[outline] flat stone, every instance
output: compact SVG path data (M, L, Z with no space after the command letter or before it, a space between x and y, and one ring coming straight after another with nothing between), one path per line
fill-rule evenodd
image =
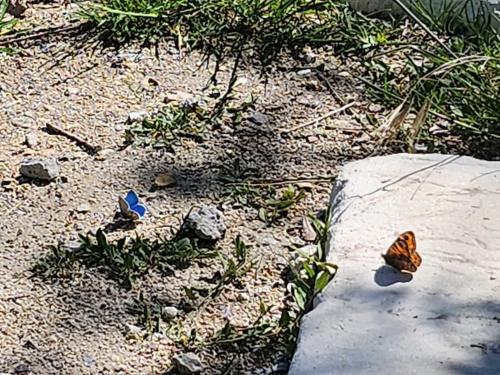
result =
M186 219L186 231L203 240L215 241L223 237L226 230L226 226L224 221L224 217L221 211L217 210L214 206L203 206L198 209L193 210Z
M181 374L190 374L199 373L203 370L203 366L198 356L194 353L181 353L173 358L177 371Z
M500 374L500 337L499 333L500 301L500 162L487 162L468 157L440 155L400 155L372 158L347 164L341 171L332 194L330 238L327 261L339 265L338 274L315 302L315 308L303 318L297 349L289 373L293 375L362 374L398 374L402 372L417 374ZM417 250L423 261L415 273L401 272L384 264L381 256L401 232L410 230L415 233Z
M20 167L20 174L25 177L32 179L36 179L45 181L49 181L59 176L60 170L59 166L55 158L50 158L45 159L37 158L31 158L23 161Z

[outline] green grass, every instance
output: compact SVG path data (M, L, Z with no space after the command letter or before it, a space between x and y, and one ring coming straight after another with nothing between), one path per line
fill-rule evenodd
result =
M198 248L195 242L187 238L169 240L150 240L136 236L135 238L125 237L110 242L100 228L95 235L80 235L80 247L76 249L69 249L62 245L50 246L50 251L48 255L36 262L32 270L34 274L45 279L69 277L77 270L83 266L101 271L124 287L130 289L136 280L151 270L155 270L162 273L169 273L176 267L186 267L194 260L217 256L215 252Z
M427 143L430 151L437 151L440 141L426 130L439 119L449 125L451 135L461 137L464 151L487 159L499 155L500 123L497 109L500 103L500 38L489 17L483 12L479 21L452 11L451 5L443 5L444 13L425 8L420 1L413 2L408 16L413 24L417 21L428 28L416 25L408 27L400 20L384 20L366 17L352 10L343 1L285 0L224 0L170 1L105 0L86 6L81 15L95 25L94 30L108 41L121 44L131 41L153 43L164 37L173 38L180 47L201 48L207 55L215 57L219 63L229 56L237 56L236 66L240 63L242 53L257 59L263 67L275 60L283 51L298 52L305 46L331 45L345 60L358 59L363 67L357 73L366 86L367 94L390 109L395 108L403 101L411 104L411 111L416 112L426 103L430 103L429 114L425 117L426 125L415 141ZM178 118L167 112L164 119L143 124L143 128L135 133L151 137L151 143L169 141L170 128L179 127ZM399 139L405 139L404 129L400 129Z
M166 148L172 150L172 146L179 143L179 138L184 137L193 138L201 141L203 132L210 126L212 119L207 111L198 106L191 107L179 105L181 106L167 106L163 108L151 119L146 119L137 124L131 124L130 128L126 130L126 141L131 143L134 142L139 145L144 146L150 146L154 148Z

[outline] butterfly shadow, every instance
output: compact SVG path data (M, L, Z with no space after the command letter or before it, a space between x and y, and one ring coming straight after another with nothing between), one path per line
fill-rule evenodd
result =
M413 275L410 273L400 271L390 266L386 265L383 265L377 269L375 273L374 280L377 285L384 287L386 287L396 283L407 283L413 279Z
M113 221L108 223L103 229L104 233L110 233L118 231L125 231L132 230L136 228L136 223L131 219L126 217L122 214L120 213L116 213L113 219Z

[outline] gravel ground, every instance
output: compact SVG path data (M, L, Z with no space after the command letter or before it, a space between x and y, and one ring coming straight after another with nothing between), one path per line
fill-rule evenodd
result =
M30 270L34 262L46 253L48 245L77 238L78 233L86 233L111 223L117 210L117 198L129 189L136 190L150 210L146 220L133 230L113 233L111 237L139 234L146 237L168 236L177 229L191 207L202 204L216 204L223 210L228 230L218 246L224 254L232 253L233 241L239 233L250 247L257 265L242 279L243 288L229 287L191 321L199 336L207 338L224 326L226 317L235 325L246 326L258 316L260 298L273 307L278 315L286 294L286 284L282 275L288 263L291 245L301 246L306 243L300 236L302 215L326 209L331 184L326 178L334 176L339 165L349 160L364 157L372 152L367 114L380 118L383 109L366 101L345 65L326 51L319 51L309 64L283 56L265 80L250 64L241 71L236 101L244 100L251 92L257 99L255 110L270 116L268 122L259 125L247 120L234 127L227 124L204 133L202 143L182 137L172 152L123 144L129 112L144 110L152 113L163 105L165 98L180 92L201 95L211 75L211 66L200 66L201 57L194 53L182 57L172 45L166 44L159 47L160 59L150 50L139 51L132 47L119 51L78 49L71 38L43 39L28 46L18 55L0 57L0 289L0 372L44 374L144 374L163 373L171 369L173 356L182 348L166 334L139 341L130 337L130 328L138 320L127 312L127 303L141 292L179 305L185 297L183 286L200 286L220 268L216 262L198 262L167 277L151 274L142 279L128 292L95 270L83 270L69 279L51 283L32 277ZM255 208L223 202L223 192L229 188L220 179L236 161L259 172L258 178L272 181L280 189L291 177L305 180L298 184L306 190L306 198L292 209L288 217L271 226L260 221ZM56 158L61 166L60 177L47 185L20 178L19 167L24 159L32 156ZM283 353L275 352L244 355L234 364L233 373L268 373ZM313 71L306 70L324 63L337 97L356 104L350 110L294 131L282 132L316 119L342 106ZM58 126L104 149L93 156L64 136L49 134L45 129L47 124ZM208 374L219 373L228 356L207 347L198 353ZM151 189L154 179L161 173L172 173L178 182L175 186L155 191ZM29 15L43 21L46 11L56 12L59 21L68 7L32 8ZM223 92L230 72L231 65L221 67L218 90ZM26 136L37 139L27 146Z

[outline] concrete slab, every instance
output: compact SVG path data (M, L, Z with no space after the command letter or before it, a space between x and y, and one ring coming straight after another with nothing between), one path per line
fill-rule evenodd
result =
M348 164L343 169L332 195L332 219L328 260L339 265L337 276L318 299L315 308L303 320L298 347L290 369L290 375L366 374L500 374L500 162L486 162L467 157L439 155L401 155L372 158ZM415 232L418 251L422 257L422 264L414 275L399 272L385 265L381 256L401 232L408 230Z

